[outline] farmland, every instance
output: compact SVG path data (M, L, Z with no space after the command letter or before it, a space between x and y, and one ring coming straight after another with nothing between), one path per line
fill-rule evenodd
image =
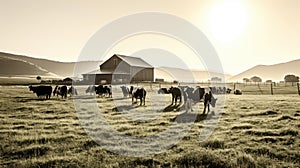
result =
M184 132L180 127L186 124L174 120L185 111L184 109L166 110L171 100L170 95L157 95L157 87L150 88L146 87L147 92L146 106L131 105L131 98L122 98L122 95L114 90L115 98L104 98L85 95L81 97L64 99L54 97L46 101L39 99L29 91L27 86L0 86L0 93L0 158L0 167L51 167L55 166L72 167L239 167L297 167L300 163L300 137L299 133L300 123L300 97L296 94L258 95L254 94L238 95L226 95L223 110L219 111L221 117L212 134L207 140L200 142L199 137L207 121L216 117L213 113L202 115L203 103L198 103L193 106L194 111L187 114L196 116L195 122L191 123L191 129ZM129 155L130 151L137 150L128 147L134 146L134 140L127 146L117 146L115 151L107 150L107 146L112 146L113 142L102 140L99 146L89 135L95 134L102 129L106 129L104 125L96 125L92 120L98 116L90 110L88 104L95 101L100 110L98 111L114 130L130 137L145 137L154 136L166 130L175 122L176 134L186 134L180 141L161 152L154 151L153 146L142 149L142 153L150 152L150 155L138 157ZM153 142L154 146L164 149L166 142L157 143ZM77 107L73 105L78 102L82 102ZM123 155L118 154L121 147ZM98 138L105 137L104 133ZM85 123L81 119L87 119ZM78 91L83 92L83 88Z

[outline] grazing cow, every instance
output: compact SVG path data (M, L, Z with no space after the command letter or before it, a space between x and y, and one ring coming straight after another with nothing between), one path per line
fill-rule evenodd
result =
M30 85L29 87L30 91L33 91L33 93L36 93L37 97L42 98L40 97L45 96L45 99L50 99L52 91L52 86L32 86Z
M112 97L112 93L110 87L101 85L100 85L96 87L95 88L96 95L97 93L99 96L103 96L108 95L108 97Z
M121 88L123 95L123 97L127 97L130 96L128 87L124 86L119 87Z
M169 93L167 89L168 88L161 88L158 90L158 94L169 94Z
M217 99L214 98L211 90L207 93L205 93L205 89L200 87L196 87L195 91L193 88L189 87L185 91L187 95L186 102L187 100L186 107L186 113L190 108L192 112L191 104L191 100L193 100L195 102L200 102L201 99L204 99L204 109L203 113L205 113L206 109L206 107L208 107L208 111L210 111L209 107L210 103L214 108L217 100Z
M235 91L234 89L234 94L237 95L242 95L242 91L238 89L236 89Z
M143 105L145 105L146 93L147 93L145 89L142 87L138 87L135 89L134 90L133 85L130 90L132 91L132 103L134 103L134 98L136 99L136 103L138 98L140 99L140 106L141 106L143 102Z
M90 87L89 85L85 92L91 94L89 95L94 95L95 93L95 86L94 85L90 85Z
M71 86L68 90L68 95L69 93L72 97L74 95L78 95L77 89L75 87Z
M171 104L172 106L175 100L175 105L176 105L178 97L180 100L180 104L182 102L181 89L177 87L172 87L167 91L172 94L172 103Z
M60 86L56 85L56 86L53 92L53 96L55 96L56 93L57 97L60 95L62 98L67 98L68 89L66 85Z
M212 105L212 107L215 107L217 99L214 98L211 91L207 92L209 93L205 93L204 98L204 108L203 113L204 115L206 111L206 107L208 108L208 112L210 112L210 105Z

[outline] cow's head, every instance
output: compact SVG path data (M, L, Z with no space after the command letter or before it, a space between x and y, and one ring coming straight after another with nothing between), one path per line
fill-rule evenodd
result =
M174 88L172 87L174 86L171 86L168 91L170 93L172 93Z
M31 84L29 87L30 92L31 90L32 92L32 88L33 88Z

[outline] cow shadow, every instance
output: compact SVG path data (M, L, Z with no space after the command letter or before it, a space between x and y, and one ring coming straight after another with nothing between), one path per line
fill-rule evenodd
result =
M208 120L212 118L215 114L214 112L204 114L200 113L202 114L196 113L191 113L185 112L183 113L182 113L171 119L170 121L180 123L195 122L199 122L204 120Z
M168 112L179 111L181 108L182 107L181 104L173 105L171 104L169 105L162 110L164 112Z
M134 108L136 108L131 105L122 105L112 108L112 111L116 112L127 111L134 109Z
M14 97L15 101L18 102L23 102L38 101L47 101L50 99L45 100L47 99L35 98L21 97Z

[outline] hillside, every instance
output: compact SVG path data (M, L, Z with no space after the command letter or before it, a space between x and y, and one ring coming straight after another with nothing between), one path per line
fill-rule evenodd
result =
M80 67L80 71L83 72L88 72L97 69L100 63L101 62L93 61L85 61L76 63L74 62L61 62L44 59L32 58L32 57L3 53L0 52L0 59L5 60L11 60L8 62L9 61L2 62L1 60L1 71L5 72L6 73L1 73L0 75L5 76L10 75L8 76L21 75L41 75L43 76L46 71L54 74L58 77L62 78L67 77L71 77L75 76L80 77L82 73L78 73L74 75L73 76L75 64L77 67ZM22 64L21 66L19 62L25 62L31 65L31 68L27 68L29 67ZM16 70L12 70L11 66L12 67L19 67L17 68L13 68ZM40 69L43 69L43 72L40 71Z
M300 76L300 59L298 60L296 60L284 63L277 64L271 65L258 65L237 75L236 75L229 79L229 81L234 81L232 82L238 81L242 81L244 77L245 78L250 78L253 76L257 76L261 77L263 81L269 80L278 81L282 81L284 80L284 76L288 74L294 74L298 76Z
M17 77L28 76L35 76L39 75L53 78L58 77L57 75L50 72L32 63L21 59L13 58L8 57L0 56L0 76L12 77L13 76L14 77L19 76Z

